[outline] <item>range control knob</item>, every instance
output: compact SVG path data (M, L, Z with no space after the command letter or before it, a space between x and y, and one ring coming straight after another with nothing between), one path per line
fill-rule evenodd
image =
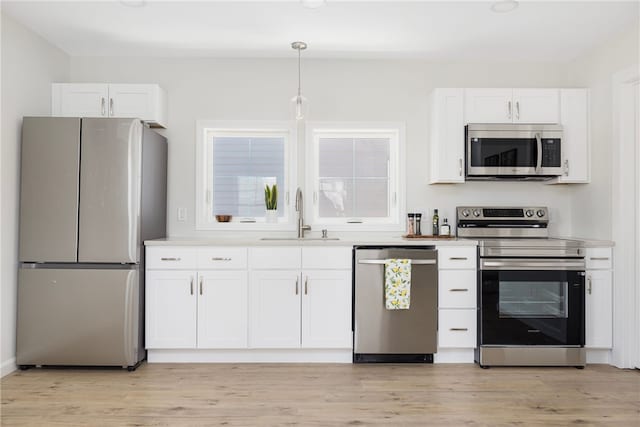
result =
M463 217L468 217L470 214L469 210L467 209L463 209L461 213Z
M481 215L481 211L479 209L475 209L474 211L473 209L473 213L474 217L479 217Z
M545 215L545 211L541 209L537 211L537 216L540 217L544 217Z
M525 211L525 215L528 217L533 217L534 215L534 211L531 209L529 209Z

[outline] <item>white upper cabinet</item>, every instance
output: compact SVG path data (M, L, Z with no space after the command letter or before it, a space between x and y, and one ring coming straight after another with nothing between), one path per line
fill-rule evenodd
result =
M103 117L126 118L139 118L155 127L166 127L167 121L167 113L166 92L156 84L104 84L82 83L53 83L52 88L52 116L79 117Z
M56 116L73 117L108 117L108 85L102 84L54 84L52 86L52 115Z
M590 112L589 106L590 94L589 89L579 88L575 89L560 89L560 122L563 128L563 138L562 142L564 174L551 183L590 183L590 134L589 130Z
M498 88L470 88L464 90L464 124L471 123L512 123L513 119L513 101L512 103L513 91L511 88L504 89Z
M431 168L430 183L463 183L465 179L464 164L464 90L459 88L445 88L434 90L431 96L431 113L430 127L431 149Z
M520 123L542 124L549 123L558 123L560 118L559 111L559 89L513 89L513 123Z
M465 124L470 123L523 123L536 124L559 123L559 89L481 88L465 89Z

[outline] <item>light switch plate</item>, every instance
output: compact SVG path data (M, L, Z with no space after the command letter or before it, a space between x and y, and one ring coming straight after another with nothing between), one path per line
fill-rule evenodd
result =
M177 210L177 220L181 222L182 222L186 221L187 213L187 209L183 207L179 207Z

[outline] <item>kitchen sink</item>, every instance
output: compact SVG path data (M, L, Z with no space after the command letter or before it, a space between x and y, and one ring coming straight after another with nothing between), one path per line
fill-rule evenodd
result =
M268 241L336 241L340 239L335 237L331 238L311 238L307 237L303 238L287 237L264 237L259 240Z

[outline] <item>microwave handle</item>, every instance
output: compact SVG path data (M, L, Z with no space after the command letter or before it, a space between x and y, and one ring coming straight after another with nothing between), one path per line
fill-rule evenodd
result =
M541 169L542 163L542 146L540 133L535 133L535 135L537 146L537 157L536 172L537 172Z

